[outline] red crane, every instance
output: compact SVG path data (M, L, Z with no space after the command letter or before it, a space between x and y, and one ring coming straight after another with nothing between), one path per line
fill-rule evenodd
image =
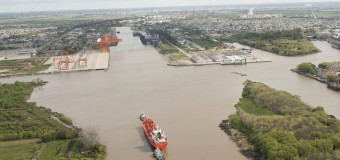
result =
M87 58L79 58L78 61L78 69L80 66L81 61L83 61L87 67Z
M122 42L122 39L112 37L107 34L105 36L97 40L96 43L100 43L100 49L102 53L106 52L110 53L110 43L115 43Z
M60 57L55 57L54 59L53 57L53 62L54 66L56 66L56 62L59 61L60 61L64 58ZM59 54L59 56L65 55L67 58L69 53L66 51L60 51ZM73 54L72 57L73 59ZM59 63L58 64L59 66Z
M58 69L61 70L63 65L65 65L65 69L68 70L69 70L69 64L72 63L76 65L77 62L74 61L73 56L70 58L67 56L66 55L66 60L60 60L58 63Z
M76 63L74 59L73 55L68 55L70 54L66 51L60 51L59 54L61 55L65 55L65 59L64 61L62 57L54 58L53 60L54 64L57 60L58 62L58 68L60 70L64 64L66 68L67 71L69 68L69 64L72 63L76 64Z

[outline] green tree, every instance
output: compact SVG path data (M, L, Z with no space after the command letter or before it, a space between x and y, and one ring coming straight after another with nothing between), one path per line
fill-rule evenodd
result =
M317 73L315 65L309 62L304 62L300 64L297 66L298 71L308 74L315 75Z
M334 74L327 74L327 78L328 82L336 82L337 78L338 77Z

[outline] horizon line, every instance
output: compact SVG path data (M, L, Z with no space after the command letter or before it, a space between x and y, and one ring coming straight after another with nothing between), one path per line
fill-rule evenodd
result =
M329 3L339 3L340 5L340 1L328 1L324 2L320 0L321 1L313 2L280 2L260 3L254 3L234 4L230 4L212 5L208 5L210 4L204 5L195 5L187 6L189 5L177 6L169 6L141 7L126 7L110 8L106 8L80 9L69 9L49 10L36 10L16 11L8 11L4 12L0 11L0 14L23 13L27 13L42 12L56 12L75 11L86 11L105 10L119 10L138 9L148 9L167 8L173 8L192 7L205 7L210 6L208 7L217 6L239 6L246 5L244 6L259 5L269 5L288 4L302 4Z

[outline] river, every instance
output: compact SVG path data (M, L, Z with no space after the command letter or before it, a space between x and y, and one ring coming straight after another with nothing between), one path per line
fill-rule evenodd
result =
M317 41L312 42L323 52L311 55L299 57L285 57L255 49L252 53L259 57L269 57L274 62L266 63L239 65L216 65L193 67L170 67L166 65L161 57L153 47L142 45L138 37L132 37L132 31L126 27L116 29L121 32L118 36L124 40L118 46L111 49L110 67L108 71L99 71L45 75L40 75L6 78L0 79L0 82L29 81L35 78L39 78L49 81L47 85L34 91L30 101L35 101L40 105L50 108L54 111L63 113L71 117L76 125L83 128L94 127L99 133L101 142L107 145L108 160L151 160L153 153L144 135L138 117L142 110L165 130L169 144L164 153L168 160L179 160L246 159L239 151L236 145L218 126L222 119L226 119L229 114L235 113L234 105L241 96L243 82L247 79L262 82L274 88L287 91L300 96L302 100L314 106L323 106L327 112L340 119L340 94L329 89L322 83L289 71L301 62L308 61L319 64L319 62L340 60L340 51L332 48L327 42ZM238 72L247 74L249 76L241 76L230 72Z

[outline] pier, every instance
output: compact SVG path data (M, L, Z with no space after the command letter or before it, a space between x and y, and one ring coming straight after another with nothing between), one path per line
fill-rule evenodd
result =
M102 53L98 52L87 52L83 53L78 53L72 56L70 57L72 58L67 58L69 61L69 63L64 65L58 66L57 64L65 59L65 56L55 56L50 58L45 64L51 64L51 67L44 71L38 72L38 74L50 73L61 72L71 72L80 71L101 70L107 70L109 67L110 54L107 52Z

